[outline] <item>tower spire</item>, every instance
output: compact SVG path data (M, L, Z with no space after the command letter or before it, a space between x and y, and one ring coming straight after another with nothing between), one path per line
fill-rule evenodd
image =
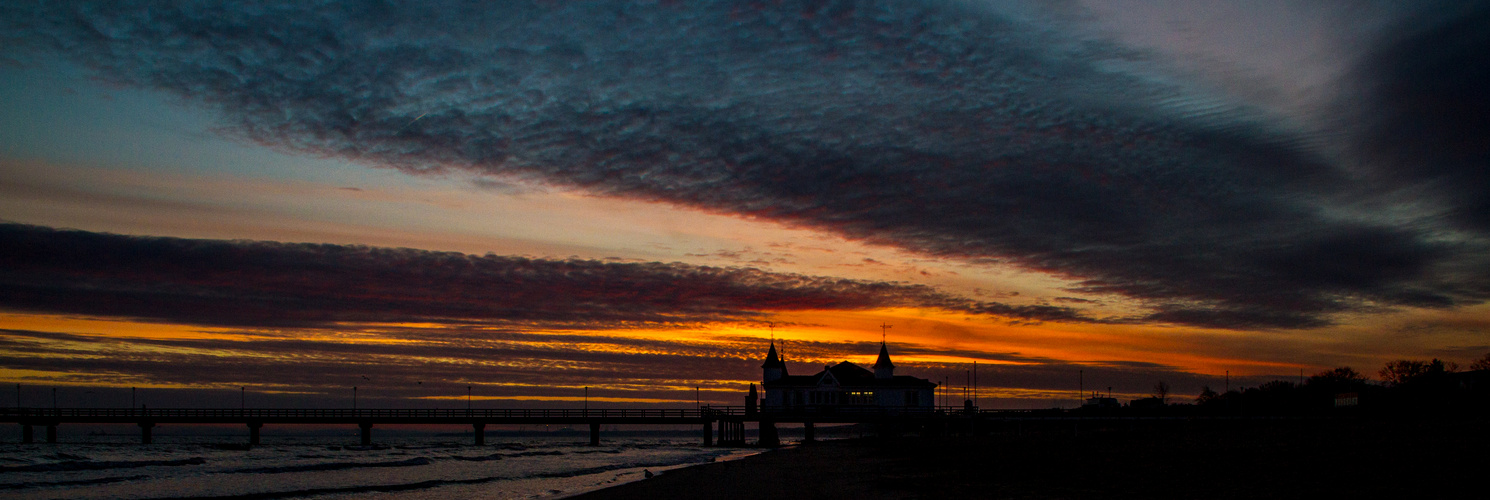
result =
M874 366L875 376L878 379L886 379L893 378L894 365L891 361L888 351L887 344L885 340L886 330L893 325L882 324L882 342L880 351L876 362Z
M763 382L769 382L780 378L787 375L787 369L785 364L779 355L774 340L774 329L772 329L770 347L766 358L764 362L761 366L763 370Z

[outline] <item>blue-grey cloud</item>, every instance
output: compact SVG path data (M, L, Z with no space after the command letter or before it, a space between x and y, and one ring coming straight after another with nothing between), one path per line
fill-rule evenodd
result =
M1438 195L1447 215L1461 226L1483 235L1490 230L1490 56L1490 2L1422 2L1417 12L1404 18L1384 37L1371 46L1356 70L1357 81L1346 105L1357 111L1351 116L1363 124L1358 146L1378 169L1387 188L1428 191Z
M601 328L734 321L765 321L775 312L811 310L860 310L885 307L926 307L1030 321L1096 321L1072 309L1052 306L1019 306L965 299L919 285L766 272L751 268L723 268L671 263L620 263L589 260L553 260L358 246L144 237L0 224L0 309L38 312L138 318L196 324L264 326L321 326L347 322L439 322L485 324L538 324Z
M172 92L215 109L229 131L274 147L349 158L418 173L453 169L536 180L611 196L653 200L768 219L947 258L995 259L1077 280L1084 291L1125 294L1152 304L1152 321L1235 328L1313 327L1328 324L1332 313L1403 306L1446 307L1483 300L1490 292L1484 266L1463 263L1478 248L1446 243L1429 228L1339 215L1329 204L1361 193L1360 179L1297 144L1304 142L1246 113L1222 116L1190 111L1191 96L1162 80L1119 70L1141 54L1106 41L1073 37L975 3L919 1L477 2L450 1L414 4L188 3L122 2L9 3L0 8L11 46L55 51L94 69L102 79ZM1379 130L1411 125L1414 108L1401 107ZM1430 36L1403 41L1405 47L1464 41ZM1470 189L1457 206L1473 215L1480 191ZM1438 88L1407 85L1415 95L1437 96ZM1386 82L1431 82L1431 78L1397 78L1388 70ZM1398 71L1431 77L1435 69Z

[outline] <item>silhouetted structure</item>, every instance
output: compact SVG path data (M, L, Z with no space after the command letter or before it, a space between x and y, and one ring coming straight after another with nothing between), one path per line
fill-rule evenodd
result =
M911 376L894 375L894 366L889 355L887 345L882 342L878 358L871 371L846 361L830 366L813 375L797 376L790 375L784 362L780 359L773 340L763 366L763 386L765 394L761 404L762 411L778 411L807 408L828 409L841 407L876 408L908 408L929 409L933 406L936 384L928 380Z

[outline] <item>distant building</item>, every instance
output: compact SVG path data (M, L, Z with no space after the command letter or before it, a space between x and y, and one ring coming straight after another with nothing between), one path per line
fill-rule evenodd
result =
M846 361L825 368L816 374L795 376L789 374L786 365L779 357L773 340L762 368L764 396L761 400L762 410L830 407L933 408L935 400L934 392L937 385L926 379L902 375L894 375L894 366L890 359L887 346L882 343L879 355L872 371Z
M1119 408L1122 406L1116 398L1095 396L1087 399L1081 406L1083 408L1104 409L1109 408Z
M1148 397L1131 400L1129 406L1132 408L1162 408L1166 405L1163 399L1156 397Z

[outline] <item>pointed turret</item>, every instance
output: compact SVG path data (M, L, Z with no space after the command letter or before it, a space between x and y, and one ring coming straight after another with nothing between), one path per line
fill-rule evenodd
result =
M773 339L766 359L761 367L763 370L763 382L768 382L779 379L787 374L786 365L781 360L777 353L776 347Z
M893 378L893 374L894 366L890 359L886 343L882 342L881 349L879 353L878 358L874 366L875 378L880 379L886 379Z

